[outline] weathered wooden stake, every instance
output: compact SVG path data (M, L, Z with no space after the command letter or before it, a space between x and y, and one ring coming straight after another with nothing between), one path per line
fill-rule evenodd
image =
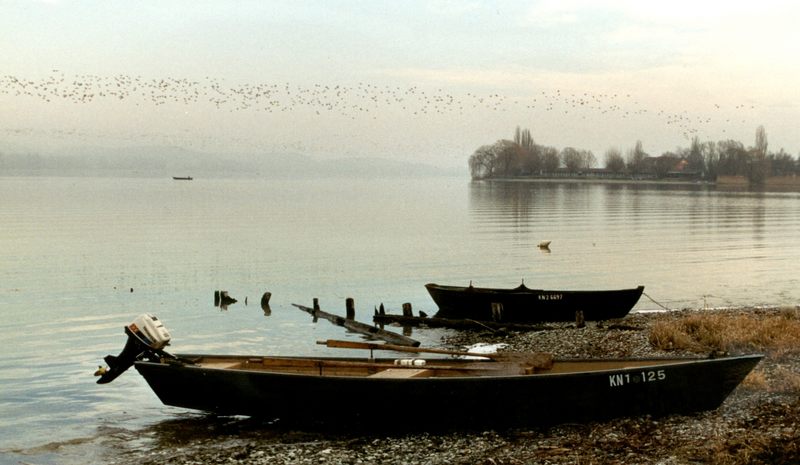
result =
M502 320L503 316L503 304L501 303L496 303L492 302L491 305L492 321L496 321L497 322Z
M576 328L581 328L585 327L585 321L584 314L582 310L577 310L575 313L575 320Z
M371 325L348 319L320 310L319 308L315 309L296 304L291 304L304 312L311 314L316 322L318 318L325 319L336 325L341 326L351 331L370 336L373 338L379 338L389 343L416 347L420 345L420 342L415 340L390 331L380 329Z
M354 299L350 297L349 296L346 300L345 304L346 308L346 319L353 320L355 319L355 310Z
M228 291L219 291L220 295L220 305L229 305L237 302L238 300L234 298L229 295Z
M271 309L269 303L269 301L271 297L271 293L269 292L265 292L262 296L260 304L262 309L267 316L271 314Z
M412 303L404 303L402 304L402 308L403 316L406 317L413 317Z

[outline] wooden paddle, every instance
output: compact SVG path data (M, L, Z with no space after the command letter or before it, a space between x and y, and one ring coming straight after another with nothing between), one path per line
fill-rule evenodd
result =
M518 353L514 352L496 353L480 353L442 349L401 346L397 345L377 343L339 340L330 340L317 340L317 344L324 345L330 348L340 348L378 350L388 350L400 352L417 353L427 353L457 356L470 356L487 358L493 361L519 364L520 366L531 368L531 373L537 369L549 369L553 363L553 358L551 354L541 353Z
M442 349L414 347L389 344L365 342L338 340L327 339L329 340L319 340L316 344L325 345L330 348L368 349L369 350L388 350L401 352L418 353L431 353L458 356L470 356L483 357L493 359L497 359L499 354L490 354L476 353L465 351L457 351Z

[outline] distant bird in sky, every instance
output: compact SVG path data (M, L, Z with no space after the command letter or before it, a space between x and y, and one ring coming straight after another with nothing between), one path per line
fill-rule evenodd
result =
M289 82L258 82L228 85L225 80L208 76L198 79L168 76L154 77L126 74L107 76L87 74L69 76L55 68L47 77L36 79L8 74L0 77L0 96L37 99L45 103L64 102L79 105L88 105L98 102L130 103L140 110L145 104L156 108L169 105L209 107L218 111L281 114L307 111L316 118L344 118L348 120L388 118L400 115L416 118L444 117L462 119L466 116L486 118L483 112L533 111L558 112L563 117L578 116L582 119L592 115L605 118L612 116L625 120L645 117L648 113L660 119L665 128L672 128L685 138L690 138L706 130L715 121L709 116L690 117L686 111L678 113L656 108L646 108L630 93L593 92L588 90L573 92L559 88L530 93L536 97L512 96L497 91L460 93L440 87L426 89L419 86L380 85L362 81L352 84L316 82L309 84L296 84ZM727 110L739 112L754 110L755 105L740 103ZM708 106L718 111L724 109L718 102Z

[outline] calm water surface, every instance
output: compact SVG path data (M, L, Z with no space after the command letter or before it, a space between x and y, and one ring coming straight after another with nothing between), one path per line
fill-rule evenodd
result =
M173 335L172 350L227 353L332 354L314 341L326 338L356 338L325 322L315 323L290 305L319 298L323 309L343 313L345 297L355 297L358 317L365 322L380 302L397 312L404 301L432 314L435 309L422 285L428 282L514 287L523 279L528 287L580 289L646 286L646 294L634 310L733 305L796 305L800 299L800 193L726 192L699 186L637 186L610 184L495 182L471 183L461 178L398 180L202 180L74 178L0 178L0 332L4 337L0 370L0 463L76 463L100 461L98 447L148 448L153 431L168 429L176 422L200 417L196 414L163 406L133 369L110 385L98 386L92 374L104 355L118 353L124 343L123 326L140 313L151 312L163 319ZM224 289L241 301L225 310L213 307L213 291ZM425 344L437 344L444 330L422 330L413 334ZM271 314L266 315L257 303L265 290L273 293ZM542 240L553 240L549 254L535 247Z

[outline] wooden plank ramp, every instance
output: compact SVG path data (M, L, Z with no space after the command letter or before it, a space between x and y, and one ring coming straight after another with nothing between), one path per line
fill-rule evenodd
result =
M420 342L412 338L390 331L381 328L323 311L316 305L312 308L297 304L291 304L295 307L311 315L315 318L322 318L327 320L336 325L341 326L351 331L366 335L372 338L379 339L395 345L414 347L418 347Z

